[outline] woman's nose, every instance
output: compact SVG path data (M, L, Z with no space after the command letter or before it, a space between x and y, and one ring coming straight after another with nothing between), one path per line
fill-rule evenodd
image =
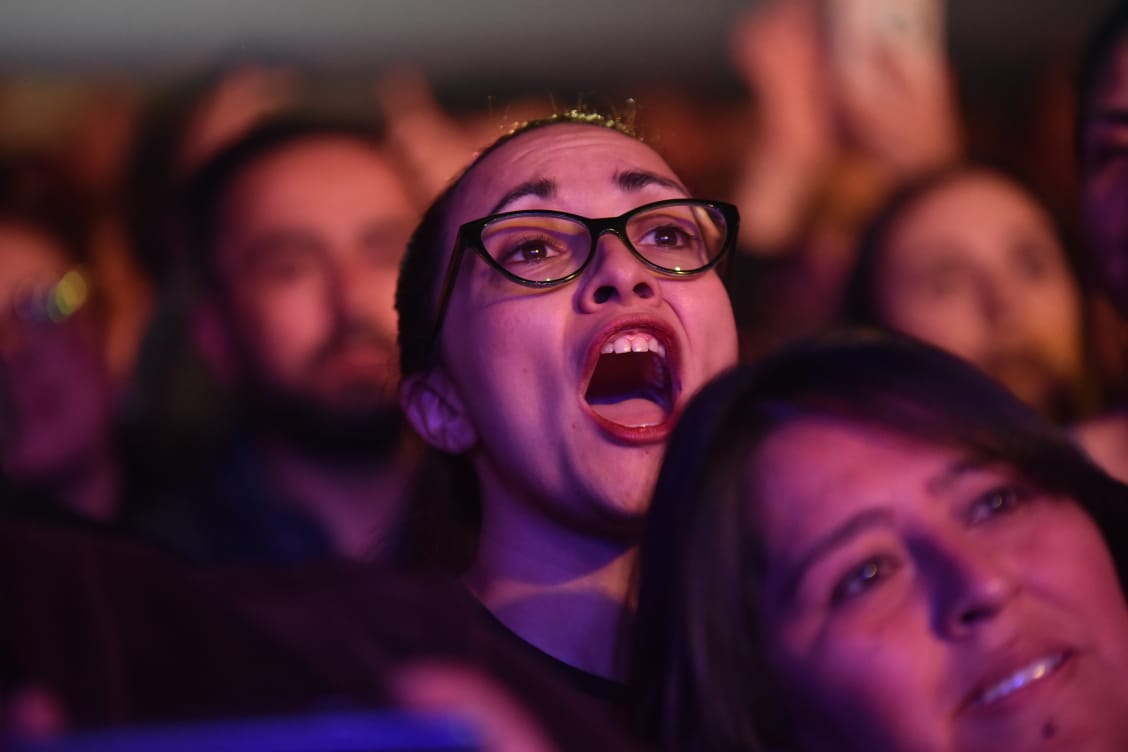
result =
M593 311L606 304L614 302L628 304L643 301L653 304L660 300L660 287L657 273L649 268L628 248L623 240L612 233L606 232L598 239L594 258L581 279L580 305L583 310Z
M941 633L953 639L965 638L991 622L1004 611L1020 590L1019 583L1004 562L1006 552L986 546L979 541L965 540L933 542L919 546L920 565L931 585L936 626Z

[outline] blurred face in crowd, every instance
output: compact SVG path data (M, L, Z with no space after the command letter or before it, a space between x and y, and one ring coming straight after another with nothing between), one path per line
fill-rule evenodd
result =
M1089 235L1096 278L1106 289L1113 303L1123 314L1128 315L1128 42L1121 39L1097 82L1081 133L1084 217Z
M1021 188L1003 177L988 172L970 172L946 181L912 203L891 227L884 245L875 282L878 309L885 324L954 353L974 363L1027 402L1045 410L1052 410L1081 378L1083 367L1080 293L1048 214Z
M97 329L89 310L82 307L88 292L83 278L72 270L68 254L51 236L39 229L13 221L0 220L0 462L4 473L17 480L32 482L51 479L71 471L103 447L110 422L110 394Z
M1128 611L1107 546L1091 518L1074 500L1046 494L1007 466L986 461L968 452L841 420L805 417L778 430L762 444L752 461L753 524L765 547L766 572L762 598L765 650L787 702L804 725L797 732L801 749L936 752L974 752L978 750L1106 752L1128 748Z
M615 234L600 235L593 260L577 279L556 287L530 289L506 278L471 250L463 255L438 342L441 365L430 375L458 419L442 422L455 442L435 442L457 451L471 451L487 499L536 500L542 516L585 530L634 531L647 502L674 420L689 397L713 375L736 362L735 324L726 291L714 270L678 279L646 267ZM590 218L614 217L648 203L690 196L660 155L637 140L611 129L579 124L557 124L526 132L498 148L475 166L457 189L446 223L446 247L453 248L460 224L502 212L553 209ZM651 232L668 243L668 221ZM535 244L522 246L522 252L552 254Z
M225 301L244 359L245 376L256 387L276 396L281 404L348 421L394 408L398 371L393 300L397 271L416 213L403 182L386 157L370 145L343 137L317 137L288 146L257 161L231 184L221 214L222 229L216 255Z

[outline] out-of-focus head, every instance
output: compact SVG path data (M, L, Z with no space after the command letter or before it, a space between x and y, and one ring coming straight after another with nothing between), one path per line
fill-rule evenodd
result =
M1063 417L1074 411L1084 373L1083 320L1079 287L1050 214L1033 194L1016 181L994 171L978 168L960 168L935 175L909 186L891 200L866 233L847 297L848 314L856 320L904 332L965 358L1011 389L1022 399L1051 415Z
M296 70L287 65L237 56L157 91L140 113L125 164L123 209L130 250L141 269L159 284L177 283L180 271L191 255L184 238L182 208L186 180L220 150L272 117L285 117L284 112L296 105L302 82Z
M613 119L572 113L526 124L484 151L426 213L409 246L397 291L404 384L401 398L409 418L426 441L445 452L470 456L486 496L536 500L541 513L565 525L635 534L673 422L689 396L712 376L736 361L735 325L727 295L713 267L735 238L736 215L730 207L695 200L661 157Z
M17 481L37 482L65 475L102 449L110 430L111 394L101 348L101 328L87 275L81 270L86 251L86 228L77 198L68 184L49 165L32 158L0 159L0 468Z
M1082 179L1083 215L1090 242L1091 264L1096 282L1104 288L1113 303L1123 315L1128 315L1128 147L1128 3L1118 2L1092 31L1079 67L1076 128Z
M199 276L204 288L201 339L205 353L220 373L234 379L261 410L257 417L293 425L275 425L332 451L364 448L397 437L386 425L398 415L396 393L399 375L394 294L397 270L417 214L408 185L392 156L382 147L379 133L355 124L279 117L260 125L222 151L194 177L189 190L189 215Z
M1053 426L964 361L916 341L853 336L795 347L754 368L734 371L705 388L687 411L671 443L646 526L632 683L641 689L638 714L670 748L841 750L1115 750L1128 744L1128 690L1121 678L1128 667L1128 608L1120 583L1128 572L1128 513L1126 489L1099 471Z

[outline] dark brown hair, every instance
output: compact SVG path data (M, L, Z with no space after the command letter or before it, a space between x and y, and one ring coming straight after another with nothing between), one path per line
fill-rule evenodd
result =
M348 140L382 153L384 146L383 131L378 124L356 120L323 118L296 112L279 114L258 124L206 161L188 180L186 190L184 232L188 239L185 261L196 282L206 289L222 288L216 256L216 248L223 229L223 211L232 187L239 178L268 158L293 147L313 141L330 140Z

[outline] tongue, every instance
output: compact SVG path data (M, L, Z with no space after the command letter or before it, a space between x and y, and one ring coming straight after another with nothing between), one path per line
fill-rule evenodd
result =
M662 406L651 400L641 397L632 397L613 402L605 402L591 405L594 412L609 421L628 427L636 428L662 424L666 416L666 412Z
M662 424L668 415L665 396L667 391L668 377L664 361L653 352L631 352L618 354L606 354L601 356L591 377L585 397L592 409L604 419L623 426L635 428Z

